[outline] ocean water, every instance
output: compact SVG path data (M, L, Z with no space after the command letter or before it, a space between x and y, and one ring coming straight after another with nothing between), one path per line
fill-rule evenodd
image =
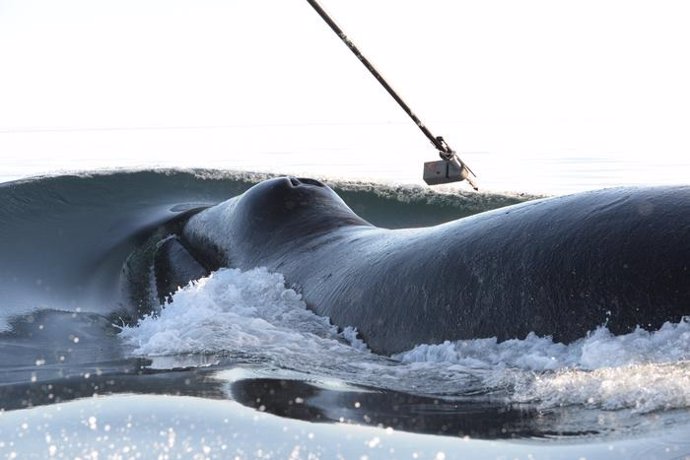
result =
M31 176L41 166L17 160L5 179L30 176L0 183L0 395L0 453L7 458L463 458L686 458L690 453L690 322L668 323L655 333L639 329L616 337L603 326L568 345L535 335L499 343L492 338L419 345L391 357L373 354L352 328L339 329L307 308L297 288L262 267L247 271L224 267L179 289L162 309L128 322L122 312L128 301L123 289L123 267L131 254L157 230L189 210L217 203L240 193L270 174L211 169L119 169ZM377 225L390 228L431 225L535 198L530 190L473 192L458 186L433 189L381 174L372 180L322 176L359 215ZM585 174L566 179L573 163L589 169L588 159L554 161L562 175L552 193L588 188L597 178ZM55 169L68 170L99 166L74 159ZM317 173L323 165L305 158L304 166L287 166ZM630 166L619 171L630 182L644 171Z
M409 120L394 119L380 122L305 122L266 124L191 125L182 128L174 126L144 126L136 128L31 129L0 132L0 150L4 166L0 170L0 181L7 181L36 175L95 170L158 168L205 168L293 175L333 180L372 182L387 185L424 185L422 178L422 162L439 160L435 150ZM599 139L602 127L555 122L542 126L512 120L493 121L483 123L451 122L442 124L443 132L456 133L451 145L476 174L481 191L493 193L524 193L540 195L555 195L616 186L685 184L690 170L689 146L682 142L671 149L663 143L655 145L633 136L616 145L611 139ZM435 190L469 190L467 183L437 186ZM611 137L624 136L612 128Z
M687 7L684 2L515 2L323 1L326 7L434 133L443 136L477 174L480 192L472 192L465 183L428 188L421 182L422 162L438 159L431 146L303 1L83 1L7 0L0 3L0 458L127 459L131 458L416 459L690 459L690 322L671 323L654 332L639 330L618 337L602 326L567 345L536 335L500 343L492 338L419 345L390 357L372 353L353 328L339 328L307 309L299 291L277 272L223 268L178 289L163 309L131 306L129 268L140 274L138 289L149 293L151 278L142 249L196 209L224 201L275 173L325 180L359 215L382 227L428 226L539 197L626 185L688 184L690 173L690 68L687 64Z

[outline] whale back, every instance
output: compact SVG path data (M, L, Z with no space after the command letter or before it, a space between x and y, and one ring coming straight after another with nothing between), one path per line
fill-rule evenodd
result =
M611 189L535 201L491 211L433 227L397 230L375 228L354 214L329 188L307 184L284 190L292 184L280 181L258 186L228 204L207 210L194 217L184 230L196 244L224 252L228 265L244 269L262 266L283 273L288 284L298 288L310 308L342 327L355 326L373 351L389 354L412 348L416 344L488 337L501 339L522 338L532 331L568 343L604 324L614 333L628 332L638 326L654 330L667 321L677 321L690 311L690 187L637 188Z
M660 189L616 189L548 199L509 207L429 228L402 230L351 227L339 230L312 242L266 258L260 263L285 274L287 280L302 287L303 298L319 313L330 317L335 324L356 326L372 350L387 354L406 350L417 344L495 336L501 340L524 337L532 332L564 342L575 341L601 325L618 335L639 327L652 330L690 314L690 187Z

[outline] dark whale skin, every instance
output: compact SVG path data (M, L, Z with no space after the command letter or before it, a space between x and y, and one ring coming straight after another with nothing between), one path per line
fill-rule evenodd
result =
M197 256L246 270L260 266L283 273L288 284L297 288L310 308L342 327L355 326L373 352L385 354L400 352L424 343L493 337L503 340L524 337L531 332L568 343L605 324L616 335L641 327L652 331L668 321L677 322L690 312L690 186L608 189L534 201L495 210L433 227L393 230L375 227L357 216L330 188L312 179L275 178L258 184L243 194L191 218L182 232L186 244Z

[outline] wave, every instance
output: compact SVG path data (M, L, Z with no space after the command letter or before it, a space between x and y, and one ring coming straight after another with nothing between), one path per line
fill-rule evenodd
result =
M690 407L690 387L687 383L690 361L690 322L667 323L659 331L649 332L639 329L626 335L614 336L603 326L577 341L567 345L531 334L525 338L499 342L494 338L420 345L409 351L387 358L370 353L351 327L340 331L325 318L312 313L294 290L287 288L281 275L260 268L244 272L234 269L223 269L178 291L160 314L147 317L134 327L125 327L121 335L133 356L155 356L182 357L191 354L249 355L271 365L310 376L318 375L323 379L331 378L365 386L421 394L457 397L478 394L500 394L513 403L535 404L544 409L573 405L610 410L626 409L644 413L662 409ZM162 360L170 366L175 359Z
M260 268L246 272L224 268L177 291L163 309L126 325L116 320L123 309L132 308L122 290L123 266L134 250L191 210L211 206L239 194L270 174L207 170L140 170L47 176L0 184L0 362L3 408L18 408L33 404L49 404L102 391L180 393L225 398L229 380L232 398L244 391L253 402L257 390L273 388L270 379L295 381L299 395L308 385L339 389L329 395L338 400L353 387L357 389L353 397L363 401L365 392L383 397L381 407L391 405L390 392L431 398L407 404L440 404L457 419L453 401L463 401L493 419L509 405L516 420L523 420L522 407L537 408L533 420L544 420L543 434L552 430L552 422L569 424L563 408L576 408L579 426L562 428L576 433L600 430L602 411L655 415L661 410L690 407L690 323L682 321L651 333L641 330L616 337L603 326L568 346L533 334L521 339L501 342L491 338L423 345L391 357L371 353L353 328L338 329L323 317L313 314L281 275ZM393 228L431 225L534 198L529 196L432 191L421 187L338 181L319 178L332 186L359 215L378 226ZM259 384L248 378L242 384L230 377L236 363L265 379ZM469 411L468 426L476 425L476 413ZM481 402L500 401L491 411ZM618 417L613 424L637 425Z
M330 376L358 384L435 395L501 394L513 401L535 403L550 407L570 404L649 411L671 407L688 407L690 385L685 385L690 347L690 326L685 322L666 325L654 333L638 330L623 336L613 336L604 326L571 345L555 343L549 338L531 335L523 339L503 342L487 339L420 345L414 349L388 358L369 353L353 329L338 330L325 319L310 312L296 292L285 287L281 275L260 270L246 272L224 269L177 292L160 315L144 318L137 327L125 327L119 338L127 348L125 355L142 357L172 356L173 365L189 354L239 355L311 375ZM7 351L29 339L18 337L27 324L39 325L40 313L54 310L51 323L67 325L69 312L78 313L85 324L101 324L102 320L87 320L91 314L108 315L120 309L125 300L118 287L125 258L157 228L194 207L213 205L240 193L269 175L206 170L150 170L142 171L117 171L36 178L0 184L0 275L2 340ZM518 196L435 192L419 187L347 182L330 183L357 213L379 226L389 227L430 225L530 198ZM112 343L111 336L92 331L64 334L67 329L54 332L55 336L90 338L88 343ZM53 345L34 340L31 344L37 356Z
M3 294L0 304L0 331L8 329L8 316L26 313L42 307L72 311L78 307L84 311L106 314L122 308L128 302L120 288L119 278L122 265L129 254L158 228L190 209L211 206L241 193L270 174L195 169L191 170L160 169L135 171L105 171L38 177L0 184L0 290ZM507 205L530 198L508 195L436 193L420 187L391 186L352 182L332 182L333 186L341 193L352 208L366 219L378 225L391 227L428 225L442 222L495 207Z

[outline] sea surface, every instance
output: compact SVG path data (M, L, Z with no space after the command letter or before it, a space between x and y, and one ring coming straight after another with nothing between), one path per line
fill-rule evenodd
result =
M352 328L339 329L307 309L298 289L276 272L221 269L176 291L164 307L138 311L126 295L132 280L123 269L149 239L196 209L222 202L275 173L311 177L330 184L357 213L376 225L393 228L431 225L541 197L616 186L687 184L690 180L690 68L687 57L687 5L683 2L516 2L324 1L324 6L433 132L442 136L478 176L479 193L460 183L428 188L421 180L423 162L439 159L431 145L304 1L90 1L0 0L0 458L139 459L675 459L690 458L690 323L667 324L659 331L614 336L602 325L568 346L536 335L499 343L491 338L416 346L392 357L371 353Z
M162 225L189 210L222 202L272 174L275 167L256 173L218 169L155 168L79 171L75 159L50 174L36 175L37 165L14 161L0 185L0 458L369 458L449 459L454 458L673 459L690 457L690 323L666 324L660 331L613 336L603 325L569 346L535 335L499 343L493 338L420 345L391 357L371 353L352 328L339 329L307 309L297 287L286 284L282 275L259 268L244 272L226 267L179 289L162 309L131 323L121 315L128 307L121 273L128 256ZM381 174L382 180L342 179L346 173L323 178L358 214L378 226L393 228L431 225L539 197L538 190L476 191L455 187L430 188ZM616 184L620 177L597 181L593 174L563 175L568 158L553 162L562 173L535 187L558 193ZM635 182L644 168L620 167L623 182ZM587 170L590 160L569 160ZM315 161L305 169L319 170Z

